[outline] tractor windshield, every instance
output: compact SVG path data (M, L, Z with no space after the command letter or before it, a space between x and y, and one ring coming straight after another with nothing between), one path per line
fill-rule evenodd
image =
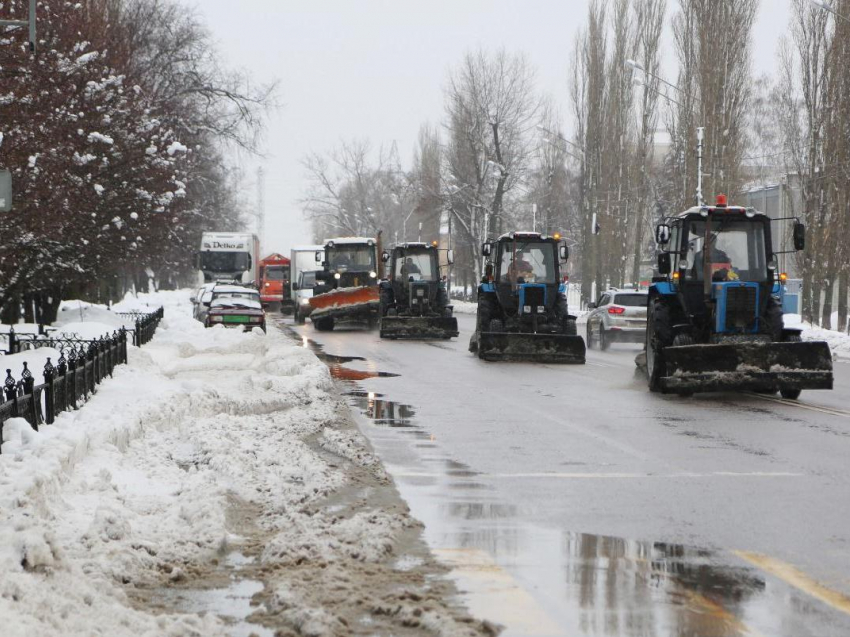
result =
M764 282L768 278L765 243L764 224L758 221L743 220L736 218L725 217L711 220L708 251L713 281L727 281L738 280L754 282ZM686 280L702 281L704 272L705 238L705 221L691 221L689 227L686 259L692 262L685 272Z
M435 267L436 266L434 253L426 251L413 253L409 252L398 255L395 262L395 275L403 280L409 280L436 281L438 278L438 272Z
M499 273L499 280L504 283L556 283L555 258L555 244L537 241L533 242L510 241L501 243L501 257Z
M328 249L328 254L329 266L332 271L352 271L367 272L375 269L375 247L366 245L338 245Z

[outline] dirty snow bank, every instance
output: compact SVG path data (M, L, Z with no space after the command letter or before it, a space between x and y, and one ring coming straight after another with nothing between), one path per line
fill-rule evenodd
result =
M359 609L399 629L420 625L428 634L479 635L479 626L458 621L442 600L428 595L435 583L422 579L413 597L403 588L372 600L365 578L381 572L380 562L395 552L398 535L419 528L403 506L379 507L360 494L346 515L322 504L346 486L353 471L365 472L380 484L390 482L360 435L344 420L328 369L308 350L298 346L280 331L208 329L190 318L187 293L150 295L126 302L166 304L166 315L151 344L130 352L130 365L121 366L81 410L62 414L55 424L35 432L22 420L9 421L0 459L0 619L4 635L227 635L227 623L213 612L200 614L146 602L164 588L192 584L200 587L229 552L253 544L267 592L259 611L264 624L303 634L324 635L348 634L344 613L327 605L329 600L363 598Z
M824 329L802 321L801 315L797 314L785 314L784 319L786 327L797 327L803 329L802 336L803 340L815 340L827 342L834 357L843 358L850 358L850 335L837 331Z

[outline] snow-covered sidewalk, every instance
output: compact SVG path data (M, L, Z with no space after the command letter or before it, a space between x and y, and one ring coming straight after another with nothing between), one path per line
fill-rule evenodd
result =
M219 328L205 329L189 316L188 292L152 295L151 303L166 305L166 316L150 345L130 351L130 358L81 410L64 414L37 433L21 420L7 422L0 466L0 620L4 635L174 635L273 634L335 635L422 630L422 634L487 635L489 628L472 621L449 600L454 589L424 548L417 525L360 433L351 423L324 364L277 329L247 333ZM228 590L245 583L253 605L242 612L228 611ZM191 604L208 593L215 602Z

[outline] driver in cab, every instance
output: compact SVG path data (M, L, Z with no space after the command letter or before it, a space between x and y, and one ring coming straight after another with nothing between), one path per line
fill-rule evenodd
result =
M710 264L711 268L711 280L715 282L722 282L735 281L739 280L738 274L734 271L731 259L725 251L713 245L710 252L711 258ZM695 254L694 269L695 278L702 277L704 251L700 250Z
M507 280L513 283L523 283L533 279L534 275L533 267L522 253L517 253L515 260L510 265L506 274Z

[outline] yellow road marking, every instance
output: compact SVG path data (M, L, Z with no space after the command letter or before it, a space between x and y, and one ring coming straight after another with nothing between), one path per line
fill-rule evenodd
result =
M747 635L751 637L765 637L762 633L748 626L735 615L719 603L699 593L692 591L684 591L689 603L688 608L696 612L703 612L709 616L721 622L724 628L723 634L729 634L731 630L738 634Z
M737 556L764 571L782 580L788 584L815 598L836 610L850 615L850 597L824 586L792 565L766 555L752 552L736 550L732 552Z
M558 625L530 594L508 573L498 565L488 553L475 549L457 548L459 549L435 549L434 552L439 560L451 568L461 587L467 595L467 603L472 613L480 617L506 626L513 633L539 637L563 634L564 627Z
M768 401L818 412L846 418L850 418L850 412L834 408L817 406L797 401L783 399L756 393L753 393L749 395Z

